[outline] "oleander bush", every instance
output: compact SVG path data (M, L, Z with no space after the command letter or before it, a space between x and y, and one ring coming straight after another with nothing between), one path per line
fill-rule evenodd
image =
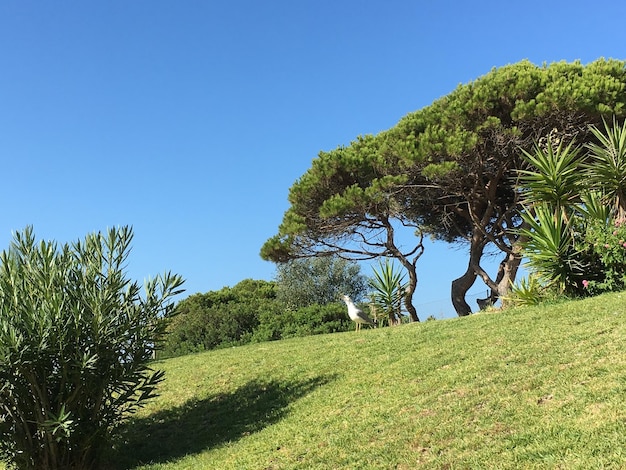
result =
M16 234L10 248L0 254L0 458L10 466L22 469L97 469L102 453L107 450L117 426L156 394L156 387L164 378L163 372L151 369L150 364L154 349L158 347L165 331L164 319L174 307L169 298L181 292L182 277L168 273L148 281L142 290L138 284L128 279L124 271L132 238L132 231L129 226L89 235L82 241L59 246L54 242L36 241L31 227Z

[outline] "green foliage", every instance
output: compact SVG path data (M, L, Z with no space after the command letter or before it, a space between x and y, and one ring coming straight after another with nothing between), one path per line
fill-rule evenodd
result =
M536 274L532 273L521 279L513 285L509 294L505 299L502 299L507 306L529 306L538 305L545 301L548 296L549 291Z
M162 352L160 352L159 357L168 357L241 344L249 342L262 317L279 315L284 307L276 299L276 285L272 282L247 279L232 287L225 287L221 290L192 295L178 303L168 329L168 335Z
M614 118L612 129L605 124L605 134L592 126L591 130L598 142L586 144L588 152L583 158L584 172L579 172L580 161L569 150L572 145L545 152L537 145L534 154L524 153L526 159L535 169L522 171L521 182L526 193L526 200L533 205L523 216L530 228L521 233L529 239L525 245L525 253L529 260L529 265L543 283L558 285L561 291L579 295L594 295L604 292L626 289L626 236L624 202L624 191L626 187L626 125L620 126Z
M422 171L422 175L429 180L440 180L452 174L456 171L458 172L460 170L459 165L455 162L451 162L447 161L441 163L435 164L433 163L426 165Z
M375 315L374 316L376 320L386 320L390 324L396 324L401 322L402 299L406 286L404 279L404 275L401 270L396 270L396 267L392 260L385 258L384 262L379 262L378 269L373 269L373 276L369 281L370 288L372 289L371 297L374 308Z
M571 291L577 289L584 275L584 266L574 244L574 234L572 230L572 221L566 222L560 212L555 212L551 205L542 202L535 205L532 213L526 212L523 217L530 227L521 231L529 239L525 244L525 255L528 260L528 265L537 275L540 281L548 285L555 285L562 291Z
M349 295L357 301L363 297L367 289L367 278L360 273L360 266L356 263L341 258L328 256L308 259L298 259L279 264L277 268L276 280L277 290L277 298L289 308L296 309L315 304L325 305L330 303L337 302L341 294Z
M604 133L595 126L591 126L591 131L598 142L592 142L586 145L590 152L590 160L586 168L586 175L589 179L589 184L596 187L602 188L606 202L613 206L616 216L620 218L626 217L626 121L620 126L614 116L612 128L604 121Z
M609 223L613 213L612 208L604 203L605 196L602 190L592 189L588 189L580 194L580 202L576 205L575 210L584 217L589 220L597 220L605 225Z
M97 467L102 451L107 448L113 430L127 414L134 412L155 395L157 384L163 380L163 373L148 367L154 348L162 340L165 324L163 320L172 310L171 297L181 292L182 278L169 273L147 281L143 297L138 284L127 279L124 272L132 238L132 229L126 227L89 235L82 241L60 247L54 242L36 242L31 227L16 235L9 250L0 254L0 453L3 459L21 469L84 469Z
M537 201L548 203L567 218L567 216L563 211L578 200L582 184L580 176L580 148L575 147L573 141L566 145L561 142L555 147L553 140L549 138L545 147L535 145L532 153L521 149L526 161L532 166L533 170L519 170L518 172L521 176L525 197L525 203L529 205Z
M584 239L581 243L581 247L586 249L585 253L588 266L581 284L585 292L589 295L595 295L605 292L626 290L626 225L623 220L618 219L609 225L600 220L590 220L586 228Z
M579 148L572 142L566 145L560 142L557 146L549 136L545 145L534 145L532 153L521 149L524 159L532 169L518 170L524 201L529 209L524 212L522 216L528 228L521 230L521 235L528 239L524 246L529 266L535 273L539 281L547 286L556 285L560 291L575 291L580 285L585 267L581 262L581 257L575 246L574 221L571 216L577 207L584 184L580 171L582 161Z
M305 305L287 304L279 296L281 286L280 281L245 280L232 287L225 287L218 291L194 294L179 302L169 320L168 333L164 346L158 357L163 358L256 342L277 340L291 337L345 331L350 327L351 323L346 314L344 305L333 298L335 292L345 288L357 294L364 289L365 279L359 273L359 266L339 259L331 260L313 260L309 263L300 263L283 278L291 280L284 287L283 296L293 291L295 298L304 303L306 299L311 299L311 303ZM327 300L324 305L317 304L315 300ZM300 270L304 267L312 270Z
M260 317L259 325L254 332L251 341L256 342L279 340L287 338L348 331L352 324L347 315L343 304L334 303L324 305L315 304L293 310L288 308L278 312L264 312Z

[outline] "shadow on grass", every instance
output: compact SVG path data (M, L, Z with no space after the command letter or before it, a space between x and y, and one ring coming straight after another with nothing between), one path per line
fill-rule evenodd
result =
M258 431L280 420L288 411L289 404L333 380L333 375L300 381L286 382L272 381L251 381L231 393L218 395L202 400L194 400L172 409L156 413L146 418L131 420L124 426L116 443L116 450L112 456L111 467L129 469L143 464L171 461L189 454L194 454L223 443L237 440Z

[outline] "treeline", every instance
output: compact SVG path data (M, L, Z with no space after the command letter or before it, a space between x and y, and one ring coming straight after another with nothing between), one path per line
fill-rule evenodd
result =
M338 295L345 292L357 300L362 299L367 290L368 283L366 277L360 274L360 268L357 264L334 258L321 258L312 260L299 260L280 266L275 281L245 279L233 287L225 287L220 290L194 294L178 303L172 315L166 319L168 333L162 348L156 353L159 359L219 348L235 346L255 342L278 340L293 337L346 331L354 327L347 315L345 305L339 301Z
M345 307L338 303L331 303L324 305L317 304L296 309L290 308L276 296L277 282L247 279L232 287L225 287L221 290L195 294L181 301L177 306L168 328L169 332L163 349L158 352L158 357L163 358L183 355L201 351L250 343L282 339L297 336L347 331L351 325L345 311Z

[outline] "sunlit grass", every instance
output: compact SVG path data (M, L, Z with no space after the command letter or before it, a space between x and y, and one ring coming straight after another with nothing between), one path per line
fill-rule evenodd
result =
M182 357L156 363L167 375L159 396L127 426L114 459L118 468L166 469L429 468L618 468L626 463L626 354L626 317L623 306L626 294L611 294L588 300L477 315L465 318L264 343Z

